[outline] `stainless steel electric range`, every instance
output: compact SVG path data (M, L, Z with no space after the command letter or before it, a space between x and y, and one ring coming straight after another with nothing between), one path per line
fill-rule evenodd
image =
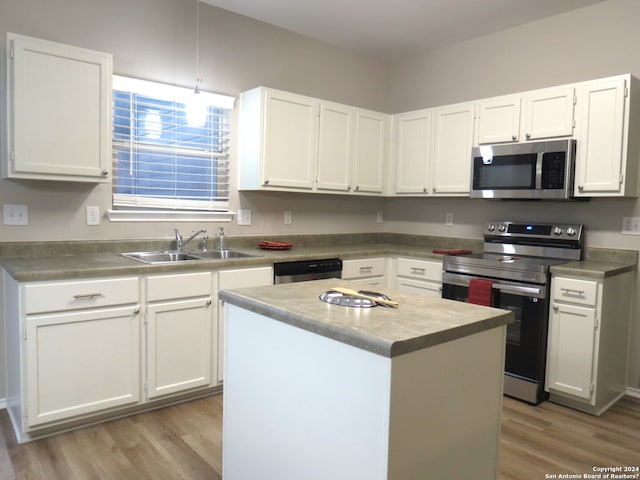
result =
M466 255L445 255L443 265L443 298L467 302L471 289L477 288L477 278L484 282L487 304L512 311L516 320L507 329L504 394L535 404L547 398L544 386L548 324L550 266L581 259L583 245L583 226L575 224L520 223L504 221L487 223L485 227L483 252Z

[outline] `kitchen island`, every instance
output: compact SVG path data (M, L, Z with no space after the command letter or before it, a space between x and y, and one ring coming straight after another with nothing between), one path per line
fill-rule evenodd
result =
M384 291L401 305L397 307L354 308L320 302L319 295L337 285L358 289L357 285L336 279L221 291L220 298L226 302L223 443L223 472L225 480L275 479L396 480L472 478L479 480L497 479L498 455L506 328L513 316L508 311L389 290Z

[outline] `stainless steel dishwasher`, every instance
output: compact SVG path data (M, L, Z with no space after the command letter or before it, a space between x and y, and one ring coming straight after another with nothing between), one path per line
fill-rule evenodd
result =
M321 279L334 278L341 278L342 272L342 260L338 258L310 260L274 263L274 284L288 283Z

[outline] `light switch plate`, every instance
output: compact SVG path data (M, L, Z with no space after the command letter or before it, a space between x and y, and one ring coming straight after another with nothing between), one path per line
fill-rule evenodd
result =
M289 225L292 224L292 211L286 210L284 212L284 223L285 225Z
M86 224L91 226L100 225L100 206L86 206Z
M247 209L239 209L237 212L237 225L241 225L246 226L251 225L252 220L251 215L252 215L252 211Z

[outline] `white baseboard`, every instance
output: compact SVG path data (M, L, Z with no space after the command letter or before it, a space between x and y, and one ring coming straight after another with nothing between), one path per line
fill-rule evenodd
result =
M638 388L627 387L626 390L626 394L632 397L640 399L640 389Z

